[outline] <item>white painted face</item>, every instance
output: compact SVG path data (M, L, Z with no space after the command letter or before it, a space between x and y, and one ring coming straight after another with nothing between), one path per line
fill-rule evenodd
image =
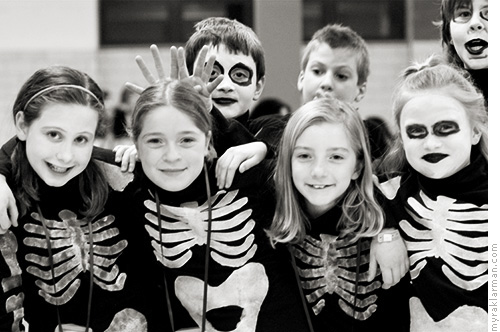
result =
M48 185L54 187L60 187L79 174L86 168L90 160L96 131L98 123L98 112L90 107L76 104L64 104L48 103L41 109L40 117L32 122L29 126L25 123L24 112L19 112L16 116L16 125L17 135L19 139L26 142L26 152L29 163L40 178Z
M474 70L488 68L488 0L471 0L471 6L458 7L455 11L454 18L450 23L450 32L453 45L457 53L464 64L465 68Z
M416 171L429 178L436 179L448 178L470 164L471 147L479 142L481 135L472 128L463 105L455 99L447 95L435 93L437 94L421 94L411 99L403 108L400 120L400 125L403 144L407 160Z
M166 191L175 192L185 189L198 177L203 168L205 157L208 153L209 138L198 128L189 116L172 106L162 106L150 111L144 118L142 129L136 143L143 169L147 177L158 186Z
M298 191L305 199L307 210L310 215L316 217L324 213L336 205L348 188L352 180L358 178L356 154L350 142L344 125L339 123L322 123L309 126L299 137L293 151L291 163L293 183Z
M207 59L212 55L216 55L216 62L215 62L211 79L215 79L220 74L224 74L224 79L212 93L212 101L226 118L234 118L242 115L249 110L253 104L260 96L263 90L264 84L264 78L257 80L257 70L255 60L249 55L245 55L242 53L231 53L224 44L216 47L211 46L207 54Z
M299 75L297 86L302 95L303 104L320 97L335 98L348 103L359 102L363 98L366 88L366 82L358 86L357 56L351 49L339 48L332 49L327 43L321 43L316 50L312 51L310 55L305 69Z

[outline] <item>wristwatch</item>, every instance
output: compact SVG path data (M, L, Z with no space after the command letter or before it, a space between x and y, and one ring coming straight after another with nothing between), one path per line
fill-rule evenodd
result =
M377 237L377 241L378 243L391 242L397 239L400 235L399 236L399 231L396 229L392 229L394 230L383 231L383 232L378 234Z

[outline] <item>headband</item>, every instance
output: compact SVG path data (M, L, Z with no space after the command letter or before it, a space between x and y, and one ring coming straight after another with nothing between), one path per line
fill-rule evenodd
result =
M82 91L86 93L92 97L100 104L102 104L100 100L89 90L79 85L64 84L62 85L57 85L51 86L41 90L32 96L26 103L24 107L25 111L27 107L33 100L41 95L46 93L57 89L70 88L77 89Z

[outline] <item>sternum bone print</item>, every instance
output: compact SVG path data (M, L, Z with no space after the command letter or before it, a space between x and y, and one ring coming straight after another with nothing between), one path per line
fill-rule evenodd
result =
M467 203L460 204L454 199L442 196L438 196L434 201L424 194L426 193L420 192L422 203L413 198L408 199L408 212L413 220L426 229L418 229L411 223L405 220L400 221L400 226L402 230L410 239L405 242L410 253L411 275L412 279L418 278L421 270L426 266L426 257L432 257L441 258L445 263L442 268L443 272L453 284L463 289L470 290L476 289L487 282L487 252L488 240L487 236L488 226L488 206L484 205L480 207ZM479 234L474 237L460 234L463 232ZM467 280L459 275L466 276Z
M307 235L303 243L294 249L294 256L310 267L299 269L299 274L302 280L302 287L311 293L306 295L308 302L312 304L314 313L318 315L323 309L326 303L324 298L325 294L331 294L335 293L340 296L339 305L345 313L359 320L364 320L370 317L377 308L376 302L377 296L371 293L382 286L379 280L367 284L368 272L362 272L356 279L356 273L348 270L357 266L357 243L350 243L344 239L340 239L336 236L320 234L321 241ZM369 263L367 255L360 255L358 264L363 265ZM361 252L369 248L369 241L363 241L360 247ZM359 285L356 290L356 281L364 283ZM365 295L362 300L357 297L361 294Z
M80 274L89 270L90 237L92 235L94 258L93 274L96 278L95 283L105 290L114 291L123 289L126 277L124 273L120 274L119 269L115 262L117 258L127 245L127 240L118 240L110 246L103 246L98 243L118 237L119 232L117 228L110 227L115 220L113 216L106 216L92 223L93 232L91 234L88 222L77 219L76 215L68 210L64 210L59 213L61 221L46 219L36 213L32 213L31 217L42 225L27 223L24 227L27 232L31 233L33 237L26 237L23 243L29 247L41 248L47 250L47 257L31 253L26 255L26 260L34 264L28 267L26 271L43 280L37 280L36 285L41 289L40 294L49 303L59 305L66 303L73 297L80 285L81 281L77 279ZM55 252L50 259L48 253L49 245L47 241L50 241L50 247ZM42 224L45 223L49 239L45 238L46 234ZM51 259L54 266L54 276L51 271Z
M160 204L160 212L162 219L159 224L162 230L161 239L158 229L158 220L155 201L146 200L144 204L153 213L146 213L145 217L151 223L146 225L146 229L152 238L152 245L158 260L165 266L171 268L180 268L192 258L192 248L196 245L200 246L206 244L208 224L208 202L198 206L197 202L187 202L178 207ZM244 197L237 199L238 190L229 192L219 191L211 200L216 203L212 206L212 215L213 221L212 226L211 257L221 265L236 267L242 266L252 258L257 250L257 246L254 242L256 238L252 233L256 222L251 218L252 210L244 207L248 204L248 198Z

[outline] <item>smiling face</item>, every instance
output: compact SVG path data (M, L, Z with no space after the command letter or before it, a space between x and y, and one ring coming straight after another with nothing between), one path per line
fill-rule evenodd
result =
M48 185L54 187L60 187L79 174L86 168L90 160L96 131L98 123L98 112L89 107L75 104L58 104L48 103L40 111L40 117L36 119L29 125L25 123L23 111L16 114L16 125L17 135L20 140L26 141L26 152L29 163L40 178Z
M349 103L354 102L358 102L363 98L366 88L366 83L358 85L357 56L352 50L344 48L331 48L327 43L321 43L316 50L311 52L305 69L299 74L298 85L298 90L301 91L303 103L305 103L319 97L335 98Z
M463 5L455 9L453 17L450 23L450 32L453 45L458 55L463 62L466 69L471 69L475 70L479 69L488 68L488 0L472 0L469 6Z
M257 81L257 72L255 62L251 56L240 53L235 54L230 52L225 45L221 44L216 47L211 46L206 59L215 54L216 60L212 74L211 80L215 79L219 74L224 74L224 79L212 93L212 100L217 107L226 118L235 118L247 112L251 107L254 101L258 100L263 90L264 84L264 77Z
M356 170L357 161L355 152L352 147L344 126L339 123L322 123L309 126L298 138L293 151L291 163L293 184L304 198L308 212L311 216L316 217L331 209L345 193L352 180L360 176Z
M400 121L401 134L406 157L410 165L417 171L428 178L437 179L446 178L454 174L470 164L471 147L479 142L481 136L472 129L464 108L456 99L442 94L421 94L408 101L402 110Z
M204 159L208 152L209 139L195 124L187 115L172 106L162 106L150 111L144 118L142 128L136 143L137 148L145 174L151 181L164 190L175 192L185 189L197 178L203 169Z

